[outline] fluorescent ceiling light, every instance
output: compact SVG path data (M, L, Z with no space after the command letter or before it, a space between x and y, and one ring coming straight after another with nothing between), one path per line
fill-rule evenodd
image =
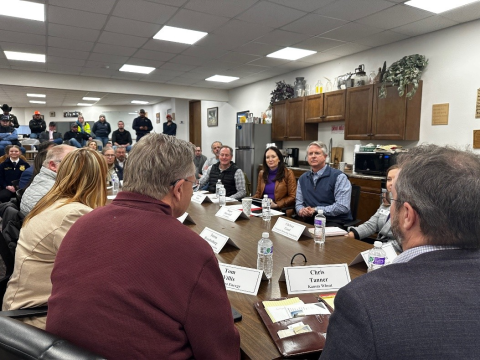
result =
M132 115L136 115L139 114L135 112L131 113L133 112L127 114Z
M46 5L27 1L11 0L3 0L2 5L0 9L0 15L2 15L32 20L41 21L45 21L45 6Z
M38 104L46 104L46 103L45 101L41 101L31 100L28 102Z
M164 26L153 38L155 39L168 41L181 43L188 44L193 44L208 34L208 33L204 32L186 29L168 26Z
M92 97L83 97L82 100L89 101L98 101L102 98Z
M134 100L132 101L131 102L131 103L138 104L142 104L142 105L150 103L148 101L144 101Z
M452 9L457 8L477 1L479 0L454 0L456 1L448 0L412 0L404 3L407 5L425 10L431 12L438 14Z
M297 60L299 59L316 53L316 51L307 50L295 48L287 47L285 48L277 51L267 55L267 57L277 58L289 60Z
M45 63L46 59L44 54L23 53L23 52L4 51L6 57L10 60L30 61L35 62L41 62Z
M153 67L137 66L133 65L129 65L125 64L119 70L119 71L128 72L138 73L147 74L151 73L151 72L156 69Z
M84 103L77 103L77 106L91 106L94 104Z
M31 94L27 93L27 95L26 93L27 97L35 97L44 98L47 96L44 94Z
M220 75L214 75L204 80L208 81L221 82L228 83L239 79L239 77L226 76Z

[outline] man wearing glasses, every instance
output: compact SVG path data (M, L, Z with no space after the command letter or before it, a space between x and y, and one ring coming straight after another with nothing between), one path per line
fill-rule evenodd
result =
M177 220L189 206L195 182L194 146L175 137L161 134L147 134L133 147L125 164L123 189L110 204L80 218L68 232L57 255L52 275L52 294L49 300L47 330L107 358L116 359L238 359L240 354L240 342L238 333L234 325L230 306L217 260L209 244L198 235ZM95 229L95 237L88 234L92 223L109 224Z
M480 323L477 319L480 315L478 275L480 271L480 205L480 156L471 152L433 145L424 145L412 149L398 158L399 171L397 177L393 180L391 214L393 232L404 250L391 264L355 279L337 292L335 300L335 310L330 319L326 344L320 359L423 359L478 359L480 352Z

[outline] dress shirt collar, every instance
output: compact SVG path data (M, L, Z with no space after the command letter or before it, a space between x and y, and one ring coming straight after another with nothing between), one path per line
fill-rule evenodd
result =
M460 249L459 247L453 246L448 246L426 245L422 245L424 246L420 246L409 249L405 251L395 258L393 262L391 263L403 263L408 262L417 256L426 253L433 251L442 250L449 250Z

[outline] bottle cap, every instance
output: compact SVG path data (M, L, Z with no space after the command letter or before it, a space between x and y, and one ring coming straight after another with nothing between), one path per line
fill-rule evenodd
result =
M317 213L319 215L323 215L324 211L322 210L318 210Z
M265 193L264 198L267 198L269 196L266 194Z
M267 232L263 232L262 234L262 238L269 238L269 233Z
M375 241L374 244L375 247L380 247L381 249L382 245L382 242L380 241Z

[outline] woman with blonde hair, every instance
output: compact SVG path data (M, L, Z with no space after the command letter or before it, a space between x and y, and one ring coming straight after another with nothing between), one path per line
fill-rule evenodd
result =
M108 169L107 170L107 175L106 182L110 184L112 183L112 178L113 174L116 174L119 180L123 180L123 168L121 168L116 160L115 152L113 148L114 147L109 146L105 146L102 151L102 155L104 156Z
M98 145L96 141L94 140L88 140L86 147L87 147L93 150L98 151Z
M58 250L65 235L75 221L95 208L105 205L107 196L106 189L106 176L107 170L105 162L100 154L87 148L81 148L68 153L60 164L55 183L51 190L40 200L24 220L16 250L14 271L8 284L3 301L2 310L13 310L37 307L46 305L52 289L50 277ZM46 316L22 318L25 323L44 329L46 322Z

